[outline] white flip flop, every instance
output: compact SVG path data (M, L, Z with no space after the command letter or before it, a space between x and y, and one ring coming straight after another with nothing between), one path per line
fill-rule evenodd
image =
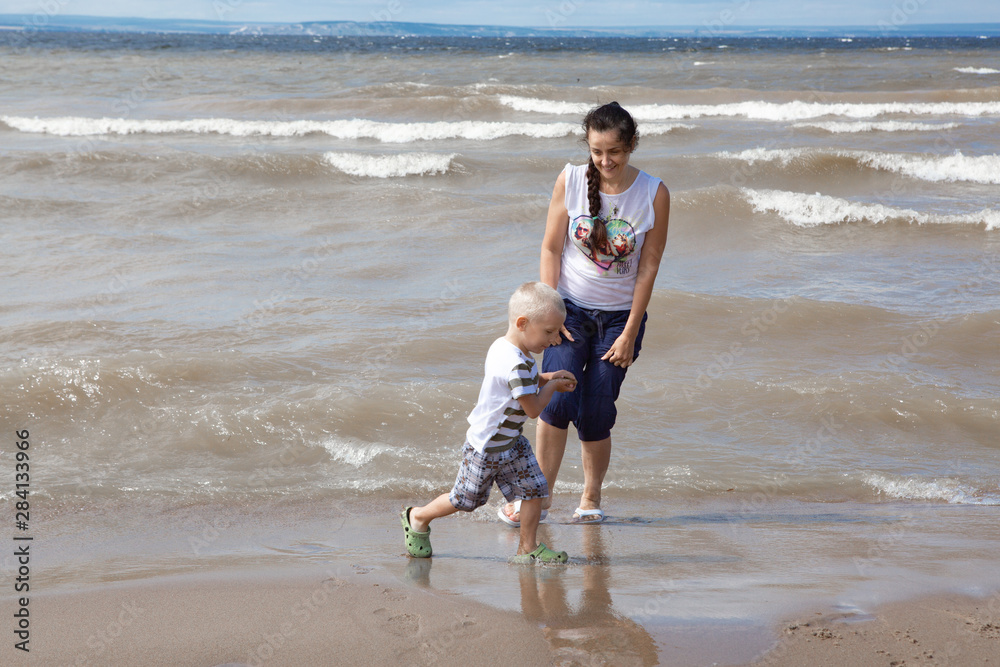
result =
M508 525L519 528L520 526L520 521L515 521L508 516L504 511L507 502L501 504L497 513L500 520ZM521 500L517 500L513 502L514 513L520 513ZM543 509L540 516L540 521L545 519L547 516L547 510Z
M599 524L605 520L605 516L603 512L600 508L594 509L587 509L577 508L574 513L575 516L574 523L583 524ZM598 517L595 519L587 519L587 517Z

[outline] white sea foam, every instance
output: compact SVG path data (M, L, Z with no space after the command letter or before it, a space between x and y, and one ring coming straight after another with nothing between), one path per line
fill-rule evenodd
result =
M595 105L583 103L547 100L538 98L507 95L502 95L498 98L501 105L511 108L517 111L564 115L583 115Z
M857 203L831 196L774 190L756 190L742 187L741 192L757 212L774 212L784 219L798 226L806 227L847 222L861 222L880 223L893 218L906 217L907 213L919 215L916 211L902 211L879 204L869 204Z
M887 153L866 152L854 153L841 153L857 158L861 163L873 168L900 173L913 178L933 182L955 182L962 181L986 184L1000 184L1000 156L995 155L975 156L966 156L956 150L954 154L942 157L934 156L916 156Z
M953 68L956 72L971 74L1000 74L1000 70L992 68L984 67L980 68L968 67L962 67L958 68Z
M636 120L678 120L708 117L745 117L749 119L779 121L797 121L830 116L865 119L890 114L915 115L940 115L979 116L1000 113L1000 102L924 102L846 103L829 103L796 101L780 103L761 101L746 101L711 105L625 105ZM561 115L583 115L594 105L588 103L566 102L506 95L499 98L500 103L516 110Z
M797 159L820 158L827 155L855 160L861 165L880 170L902 174L915 179L932 182L968 182L986 184L1000 184L1000 155L967 156L958 151L951 155L939 156L914 155L866 151L828 151L793 148L777 149L754 148L735 153L726 151L715 154L720 158L743 161L752 165L758 162L776 162L784 166Z
M749 149L736 153L725 151L718 153L717 156L723 159L729 159L743 161L752 165L758 162L778 162L784 166L794 160L805 156L809 154L808 149L787 148L789 149L769 149L757 147L757 148Z
M638 125L638 132L643 136L657 136L666 134L678 130L690 130L697 129L697 126L683 123L661 123L655 122L651 123L645 122Z
M555 138L581 133L576 123L547 123L474 121L393 123L358 119L323 121L306 120L286 121L244 120L213 118L182 120L151 120L115 118L57 117L49 118L0 116L0 121L15 129L26 132L70 136L121 134L133 134L212 133L242 137L247 136L265 136L288 137L320 133L343 139L372 139L389 143L405 143L449 139L489 140L518 135L539 138Z
M985 492L949 479L938 479L930 481L872 473L865 476L864 481L878 493L890 498L913 500L939 500L954 504L991 505L1000 505L1000 494Z
M828 121L830 122L797 123L792 126L796 128L814 128L824 130L831 133L860 133L877 131L882 132L908 132L941 131L953 129L960 127L960 123L925 123L902 121Z
M384 454L398 454L400 448L377 444L364 444L354 441L347 441L339 439L328 439L321 443L322 447L328 451L333 459L347 464L356 468L360 468L370 463L377 457Z
M323 157L325 162L338 170L353 176L380 178L402 177L413 175L425 175L446 173L457 154L411 153L376 155L346 152L326 152Z
M17 130L25 132L69 136L190 133L206 134L211 133L234 136L262 136L289 137L320 133L343 139L373 139L388 143L406 143L450 139L464 139L484 141L519 135L536 138L555 138L582 134L579 124L570 123L491 122L479 121L392 123L359 119L332 121L263 121L220 119L197 119L180 121L69 117L33 118L2 116L0 121ZM697 129L689 123L643 123L640 131L647 136L662 135L680 129Z
M985 209L976 213L962 214L935 214L890 207L880 204L854 202L833 196L774 190L757 190L742 187L741 192L756 212L772 212L796 226L811 227L830 224L853 223L867 223L876 224L891 221L897 221L921 224L985 224L987 230L1000 229L1000 211Z

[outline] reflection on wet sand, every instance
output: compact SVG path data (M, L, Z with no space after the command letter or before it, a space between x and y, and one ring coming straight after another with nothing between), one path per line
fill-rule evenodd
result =
M564 580L567 573L566 567L558 566L523 567L519 575L522 611L526 618L544 625L544 633L552 648L555 665L565 666L586 665L644 666L657 664L657 649L654 641L643 627L614 608L609 588L611 571L599 526L579 527L584 532L582 553L574 555L574 561L581 557L587 559L583 567L583 587L578 604L574 607L569 604Z

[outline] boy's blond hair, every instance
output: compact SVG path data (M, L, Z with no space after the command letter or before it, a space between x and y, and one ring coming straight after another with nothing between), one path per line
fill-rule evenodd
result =
M542 282L533 281L524 283L514 292L509 301L508 308L509 323L514 323L518 317L523 316L530 320L539 318L552 311L556 311L565 317L566 309L562 298L556 290Z

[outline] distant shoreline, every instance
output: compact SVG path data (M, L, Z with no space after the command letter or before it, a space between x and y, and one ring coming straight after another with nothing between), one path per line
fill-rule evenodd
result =
M271 35L401 37L474 37L507 38L527 37L584 38L589 37L664 38L668 37L763 38L814 37L818 38L953 37L1000 37L1000 23L976 24L894 24L887 21L865 26L765 26L712 25L617 27L599 29L583 27L527 27L484 25L449 25L425 23L386 22L322 21L280 23L268 22L238 22L180 19L116 18L52 14L42 11L33 14L0 14L0 30L60 32L98 32Z

